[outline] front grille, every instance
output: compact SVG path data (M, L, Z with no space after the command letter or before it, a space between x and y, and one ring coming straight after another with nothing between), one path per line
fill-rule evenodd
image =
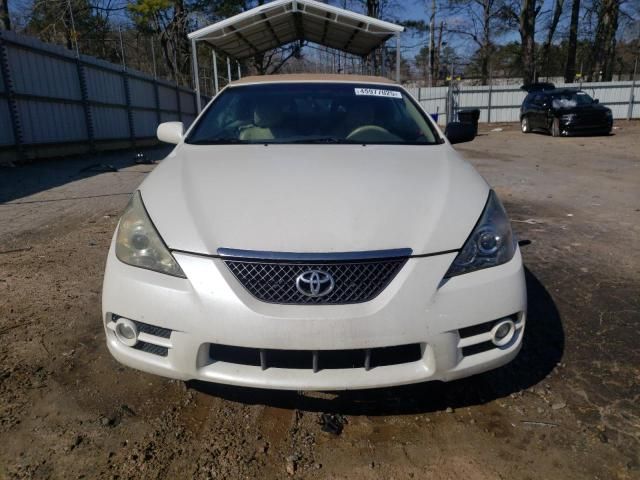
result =
M217 344L211 344L209 350L211 361L259 367L265 370L269 368L294 369L306 369L316 371L332 369L339 369L362 368L369 370L373 368L414 362L422 359L422 349L420 344L414 344L366 349L322 350L298 350L264 349L241 347Z
M350 261L321 261L310 263L246 259L224 259L225 263L236 278L248 292L261 301L280 304L324 305L361 303L374 299L389 284L407 261L408 256L399 257ZM308 296L300 292L295 284L299 275L312 270L327 273L334 279L334 289L324 296Z

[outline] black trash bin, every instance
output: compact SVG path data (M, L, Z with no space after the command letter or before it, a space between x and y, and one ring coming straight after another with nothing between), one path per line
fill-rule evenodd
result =
M478 124L480 113L480 109L464 109L458 111L458 118L460 122L466 124L470 124L474 126L475 135L477 135L478 129Z

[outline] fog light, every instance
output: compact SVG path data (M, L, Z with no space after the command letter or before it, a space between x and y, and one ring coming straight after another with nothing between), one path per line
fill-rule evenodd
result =
M512 340L515 333L515 323L511 320L506 320L498 322L492 329L491 332L492 338L492 342L497 346L503 346L507 344Z
M138 339L138 330L135 322L125 318L119 318L116 323L115 330L115 334L119 341L125 345L131 347L136 346Z

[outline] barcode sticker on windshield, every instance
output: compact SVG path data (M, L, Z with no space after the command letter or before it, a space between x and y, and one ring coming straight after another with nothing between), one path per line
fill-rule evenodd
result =
M367 88L355 88L355 95L362 96L372 96L394 98L403 98L400 92L392 90L387 90Z

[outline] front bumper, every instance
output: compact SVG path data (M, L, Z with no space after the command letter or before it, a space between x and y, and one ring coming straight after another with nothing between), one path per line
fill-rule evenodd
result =
M526 314L526 288L520 251L506 264L441 281L456 253L410 259L394 279L379 296L366 303L347 305L273 305L256 300L235 279L222 260L182 253L173 254L188 278L181 279L125 265L116 259L113 244L108 257L103 290L103 317L109 351L120 363L154 374L184 380L192 379L251 387L299 390L339 390L382 387L434 380L450 381L499 367L515 358L521 346ZM370 368L335 368L329 369L271 368L214 360L210 353L211 344L260 349L307 350L311 351L365 349L412 344L420 344L421 358L413 361ZM515 320L516 330L512 341L502 347L476 348L479 344L486 345L490 334L481 328L469 335L467 328L509 316ZM139 338L148 348L132 348L121 344L114 334L113 314L146 324Z
M599 135L608 134L612 131L613 122L611 119L594 122L580 119L575 119L571 121L563 121L561 118L560 123L560 130L562 134L566 136L583 135Z

